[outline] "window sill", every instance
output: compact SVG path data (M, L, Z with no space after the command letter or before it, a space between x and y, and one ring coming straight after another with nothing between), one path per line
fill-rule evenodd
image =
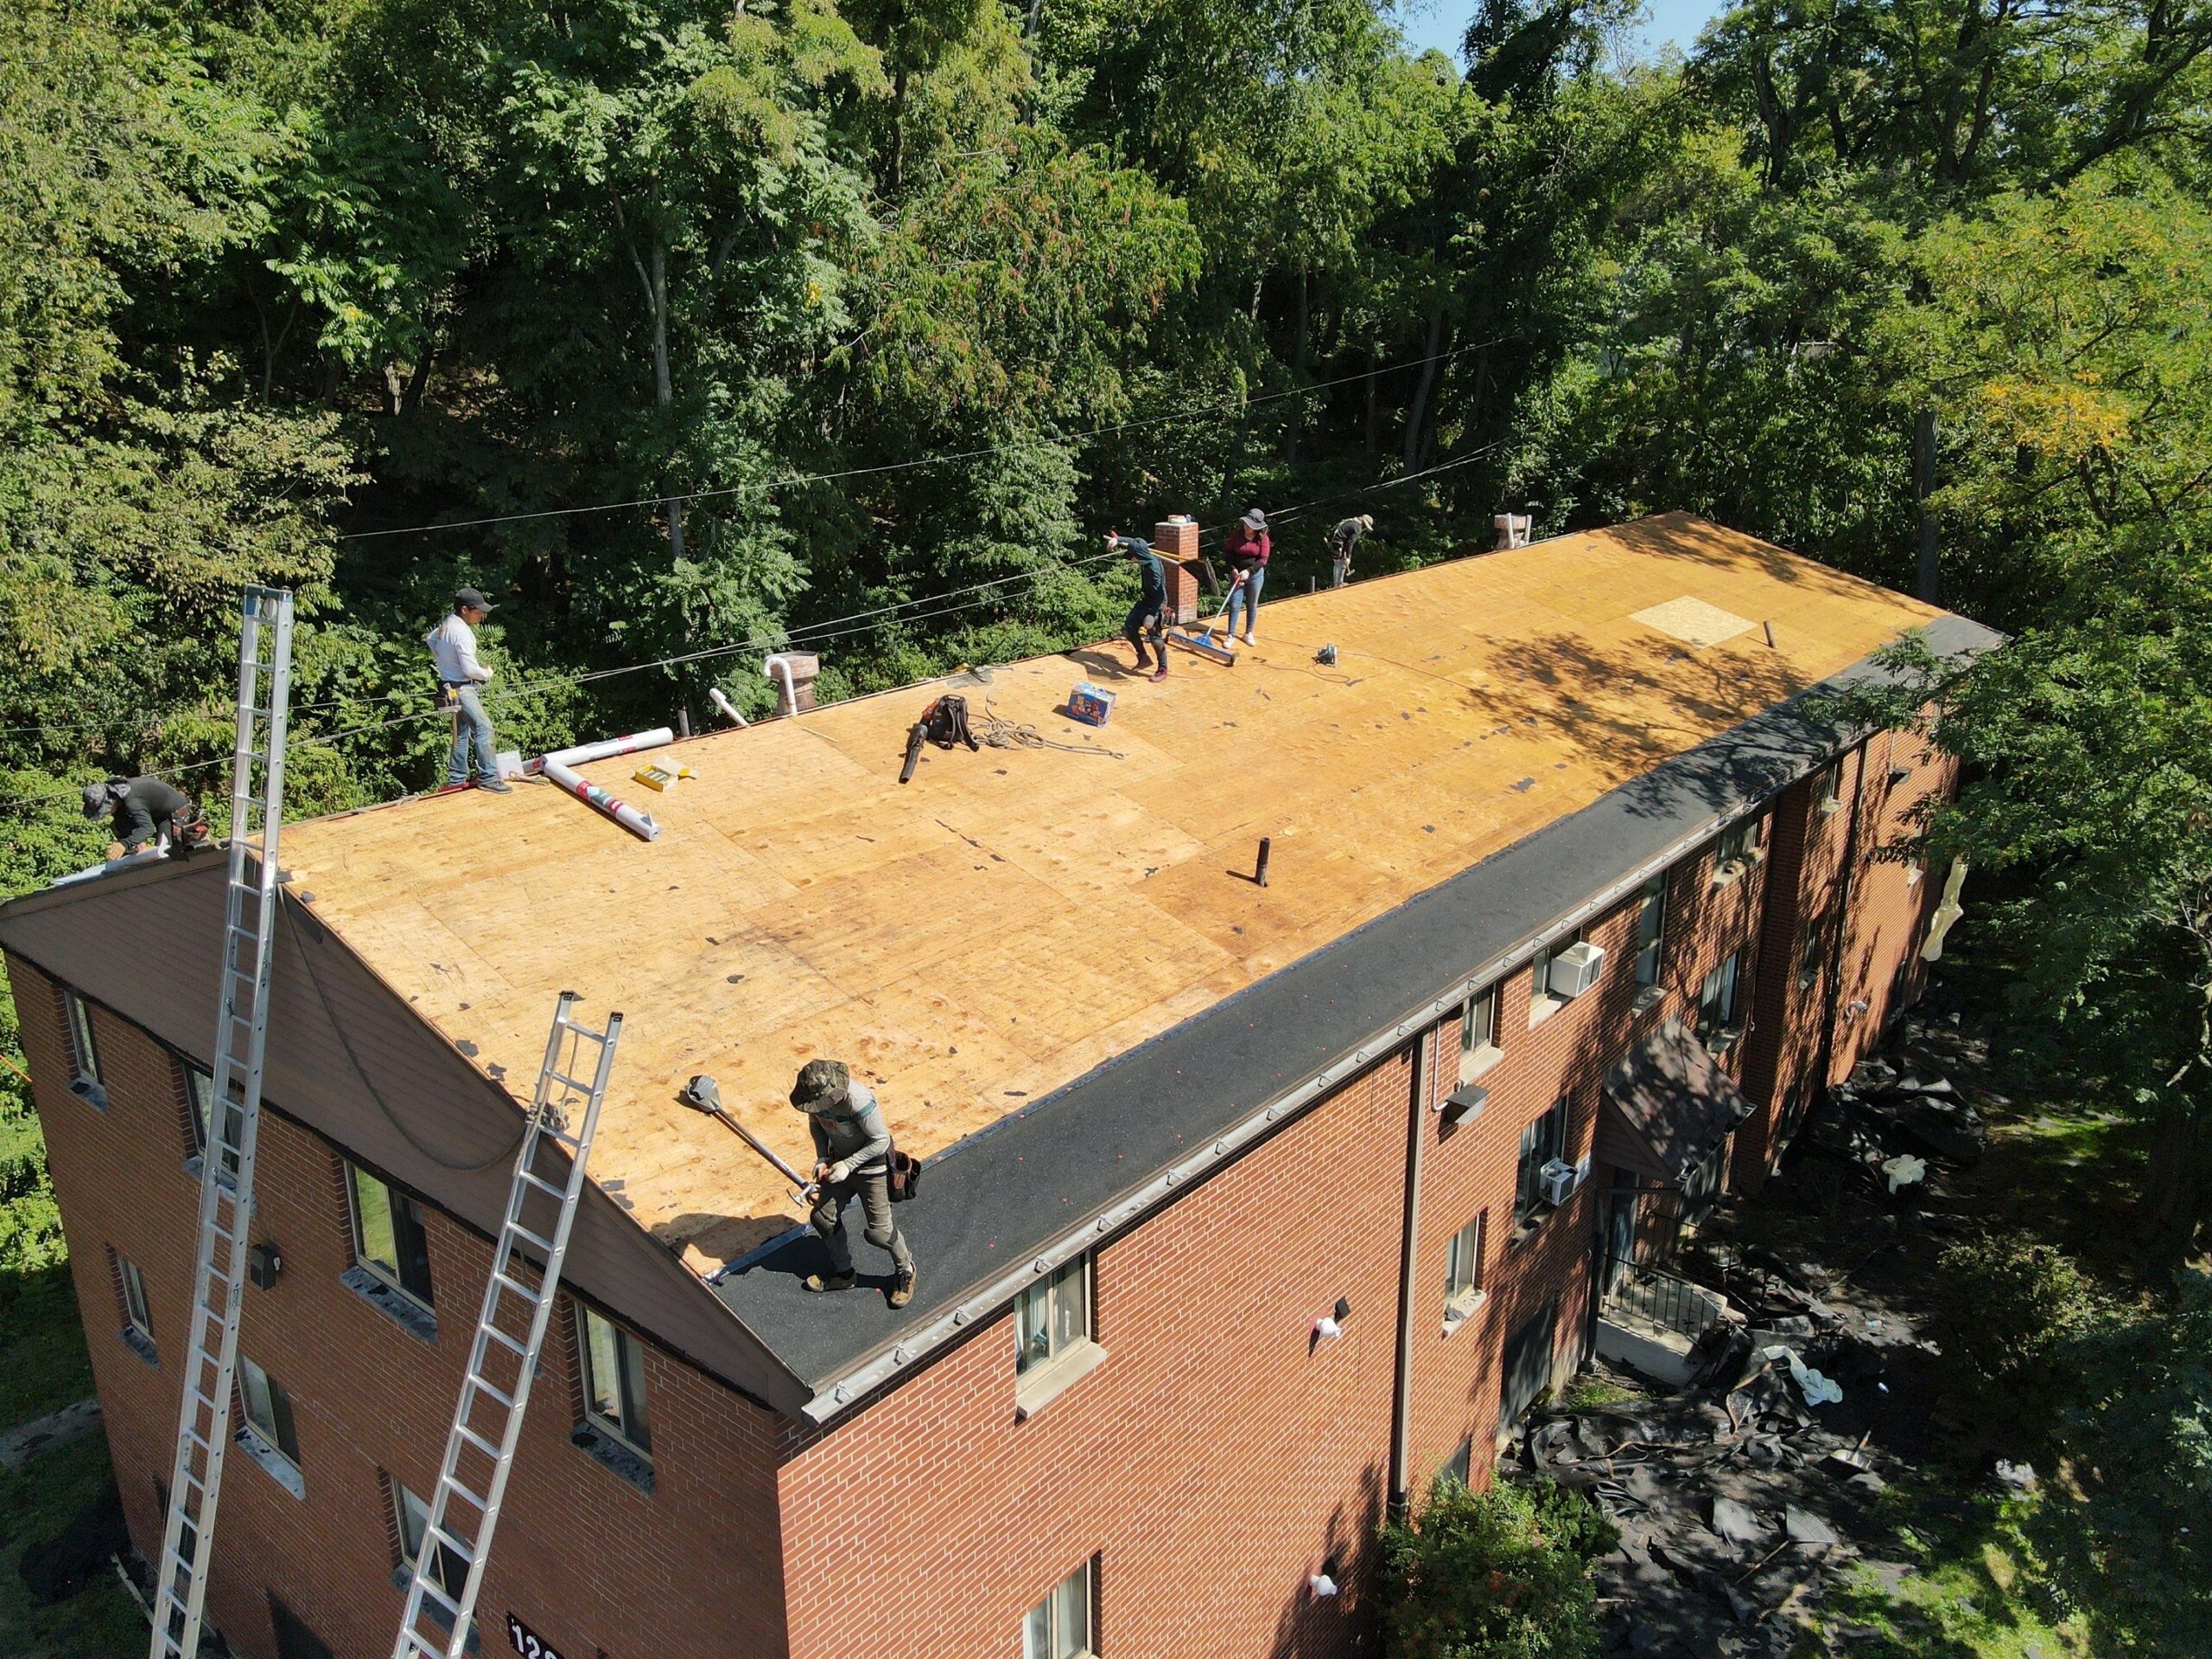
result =
M1557 1212L1557 1206L1540 1203L1538 1207L1525 1217L1517 1220L1509 1237L1509 1245L1518 1246L1534 1237L1550 1217Z
M1017 1381L1015 1417L1017 1421L1027 1421L1109 1357L1107 1350L1085 1338L1035 1372Z
M1821 801L1818 808L1819 814L1824 817L1832 816L1841 809L1843 804L1840 797L1829 796Z
M275 1481L296 1498L304 1500L304 1480L299 1467L279 1450L264 1440L251 1427L240 1427L233 1435L234 1443L241 1449Z
M1665 993L1663 985L1654 983L1640 988L1630 1003L1630 1013L1640 1014L1656 1006L1663 998Z
M1750 860L1733 860L1716 869L1711 880L1711 887L1717 889L1732 886L1740 880L1751 867Z
M589 1422L579 1424L572 1432L571 1443L615 1474L650 1496L654 1491L653 1468L649 1459L607 1432Z
M119 1333L120 1339L125 1347L149 1367L158 1370L160 1364L157 1345L150 1337L132 1327L125 1327Z
M418 1340L434 1344L438 1332L435 1313L407 1294L394 1287L359 1262L341 1274L340 1282Z
M439 1628L449 1632L452 1627L452 1616L445 1607L426 1594L421 1603L423 1614ZM412 1580L411 1563L403 1563L393 1570L391 1576L392 1584L404 1594L410 1590ZM480 1626L473 1619L465 1646L466 1652L474 1654L481 1652Z
M1467 1323L1472 1315L1480 1310L1488 1301L1488 1291L1478 1289L1447 1305L1442 1324L1441 1336L1447 1339Z
M109 1100L104 1086L98 1082L79 1076L72 1077L67 1086L72 1092L99 1110L105 1111L108 1109Z
M1488 1043L1473 1049L1461 1052L1459 1080L1463 1083L1473 1081L1496 1066L1504 1057L1503 1049L1494 1043Z
M1554 1014L1567 1006L1569 999L1554 996L1548 993L1532 997L1529 1016L1529 1027L1532 1029L1541 1024Z

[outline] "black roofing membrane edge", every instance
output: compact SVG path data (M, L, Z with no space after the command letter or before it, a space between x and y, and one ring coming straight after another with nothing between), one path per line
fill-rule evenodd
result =
M1825 693L1889 677L1871 656L1643 774L936 1154L918 1199L896 1211L920 1273L914 1302L894 1313L877 1291L866 1288L827 1300L803 1290L799 1279L819 1264L819 1244L801 1228L739 1259L715 1287L724 1304L817 1392L1008 1273L1040 1247L1111 1208L1194 1149L1336 1061L1501 951L1535 937L1611 880L1664 850L1701 822L1776 792L1840 747L1840 734L1808 706ZM1956 659L1988 648L2001 636L1964 618L1943 614L1921 630L1939 655ZM888 1257L861 1240L857 1211L847 1216L861 1272L887 1282Z

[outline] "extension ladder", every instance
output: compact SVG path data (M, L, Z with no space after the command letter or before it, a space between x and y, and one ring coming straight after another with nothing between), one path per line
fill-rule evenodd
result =
M280 906L278 855L294 610L290 591L248 586L244 591L219 1013L201 1178L196 1262L179 1424L152 1613L151 1659L197 1659L207 1586L202 1560L214 1526L229 1428L253 1190L274 932ZM261 792L252 787L256 762L261 765Z
M604 1032L594 1032L569 1017L577 994L563 992L558 1001L534 1101L517 1157L511 1191L437 1484L410 1574L406 1605L391 1659L437 1656L461 1659L562 1272L571 1227L586 1179L586 1165L619 1040L623 1015L610 1013ZM568 1170L541 1174L538 1160L549 1142L567 1153ZM466 1564L465 1580L456 1596L448 1582L453 1563ZM454 1523L455 1504L474 1517L465 1537ZM588 1050L597 1055L588 1081L579 1073ZM582 1120L571 1134L569 1114L582 1096ZM543 1258L543 1270L533 1272L524 1246ZM525 1213L534 1203L539 1213L555 1210L550 1223ZM467 1484L461 1479L464 1459L470 1462Z

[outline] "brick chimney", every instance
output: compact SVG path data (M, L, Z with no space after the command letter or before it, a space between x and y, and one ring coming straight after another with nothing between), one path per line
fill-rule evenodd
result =
M1532 524L1531 515L1508 513L1494 515L1493 523L1497 537L1494 550L1505 550L1525 547L1529 544Z
M1166 622L1173 624L1186 624L1196 620L1198 604L1198 582L1195 566L1199 552L1199 527L1188 515L1176 515L1154 525L1152 539L1155 550L1164 563L1167 592Z
M788 715L805 712L816 706L814 686L820 671L819 656L813 652L788 652L772 656L764 662L763 671L775 686L779 715ZM788 671L788 695L784 671Z

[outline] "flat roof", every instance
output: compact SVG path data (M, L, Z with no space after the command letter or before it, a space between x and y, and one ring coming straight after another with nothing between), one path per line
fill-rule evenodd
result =
M812 1157L804 1121L785 1102L796 1067L816 1054L844 1058L875 1086L900 1145L923 1157L945 1151L1190 1020L1808 688L1941 613L1705 521L1673 514L1262 605L1259 643L1228 669L1180 652L1165 683L1135 678L1119 645L1023 661L582 768L594 781L651 809L663 833L647 844L550 786L429 797L285 828L289 890L472 1062L526 1103L557 991L579 991L587 1019L620 1008L626 1029L591 1164L594 1180L702 1277L781 1234L801 1218L779 1177L741 1141L672 1099L689 1075L713 1071L738 1118L797 1164ZM1060 747L929 751L912 785L897 784L907 727L946 690ZM1094 731L1053 712L1083 678L1118 694L1111 723ZM628 782L643 759L689 765L698 776L662 796ZM1270 886L1248 880L1261 836L1273 842Z

